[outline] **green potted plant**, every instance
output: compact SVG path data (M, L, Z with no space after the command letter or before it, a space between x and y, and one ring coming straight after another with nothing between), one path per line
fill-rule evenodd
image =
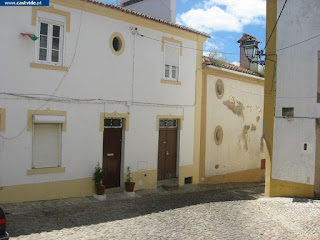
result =
M136 183L131 181L133 181L133 178L131 176L131 169L129 165L127 168L127 178L125 184L125 190L128 192L133 192L135 184Z
M97 195L103 195L105 190L105 185L102 184L102 179L103 181L104 174L101 167L100 168L99 162L95 168L94 175L93 181L94 180L96 188L96 191Z

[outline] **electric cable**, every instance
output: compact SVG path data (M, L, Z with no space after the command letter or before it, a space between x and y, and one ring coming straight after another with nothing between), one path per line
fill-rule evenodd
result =
M284 9L286 5L288 0L286 0L277 19L275 24L267 41L265 47L263 51L266 49L269 42L274 32L279 20L280 20L280 18Z
M75 51L73 57L69 66L69 71L66 72L61 79L59 83L50 96L42 105L35 110L33 111L35 112L39 110L50 102L55 96L56 92L57 92L64 81L72 66L75 59L75 58L77 51L79 40L81 31L82 21L83 11L82 9L80 16L80 22L78 34L75 47ZM12 137L6 137L1 134L0 135L1 138L8 140L12 140L19 137L27 128L28 124L26 124L24 128L16 135Z

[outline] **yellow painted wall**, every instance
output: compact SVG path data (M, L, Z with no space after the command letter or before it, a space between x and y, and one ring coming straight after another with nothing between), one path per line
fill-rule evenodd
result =
M266 163L267 167L266 173L266 196L270 196L270 187L272 172L272 165L273 143L274 119L275 96L275 92L276 80L275 76L276 74L275 70L276 59L277 61L276 54L272 56L268 56L268 60L266 60L265 73L265 79L264 102L264 137L269 152L269 156ZM269 39L277 18L277 1L273 0L267 0L267 24L266 28L267 34L267 39ZM275 29L266 49L267 52L276 52L276 41L277 29Z
M80 179L68 180L62 181L48 182L32 184L27 184L10 186L0 187L0 203L9 203L31 201L46 200L66 198L76 197L91 196L94 192L94 183L92 178L84 178Z

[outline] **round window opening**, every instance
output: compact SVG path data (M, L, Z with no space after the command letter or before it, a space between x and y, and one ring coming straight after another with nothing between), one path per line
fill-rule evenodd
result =
M221 126L217 126L215 129L214 136L214 138L216 145L220 145L222 143L223 137L223 130Z
M121 39L118 37L114 37L113 40L112 44L113 48L116 52L119 52L121 50L122 46Z
M218 99L221 99L223 97L224 91L224 85L222 81L223 80L218 79L216 83L216 87L215 85L216 90L216 94Z

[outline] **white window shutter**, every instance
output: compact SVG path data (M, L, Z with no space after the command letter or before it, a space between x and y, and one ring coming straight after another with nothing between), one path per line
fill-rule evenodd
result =
M61 140L61 124L34 124L33 155L33 168L40 168L57 167L60 165L61 151L60 138Z
M180 55L179 51L179 47L177 46L175 46L165 45L165 64L173 66L179 66L179 55Z

